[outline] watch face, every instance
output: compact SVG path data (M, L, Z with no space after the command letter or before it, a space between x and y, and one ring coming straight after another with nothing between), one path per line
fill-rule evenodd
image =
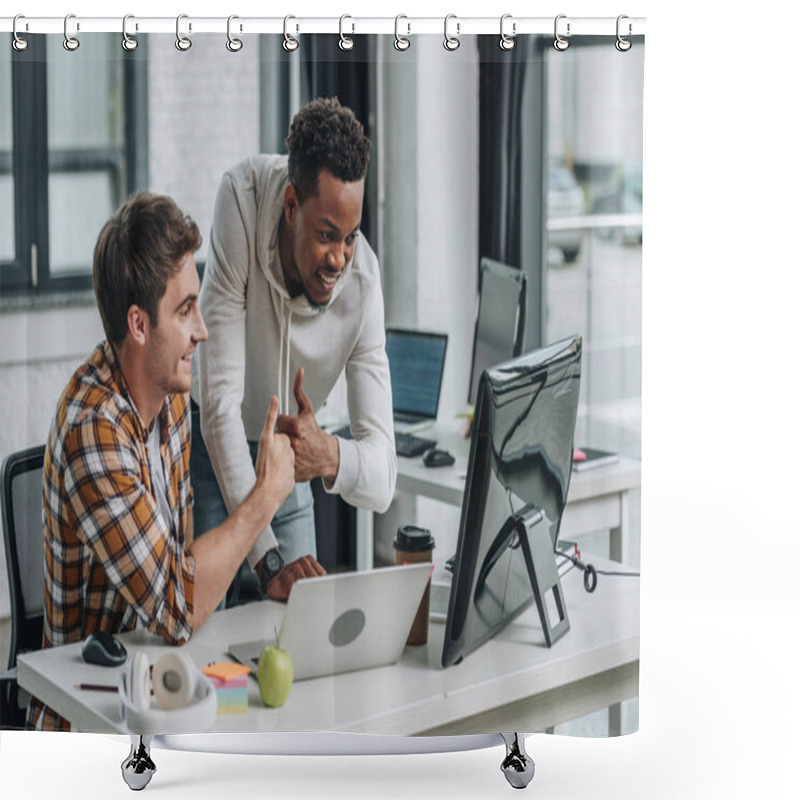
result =
M266 555L265 563L269 572L273 575L280 571L283 565L283 561L277 549L272 549Z

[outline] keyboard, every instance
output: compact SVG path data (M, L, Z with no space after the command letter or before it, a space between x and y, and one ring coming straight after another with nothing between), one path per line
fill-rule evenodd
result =
M436 446L437 441L407 433L395 432L395 439L396 453L401 456L408 457L416 457L423 454L427 450ZM353 439L349 425L334 431L334 435L347 439Z
M436 446L437 442L433 440L406 433L395 432L395 437L396 453L401 456L410 457L415 457Z

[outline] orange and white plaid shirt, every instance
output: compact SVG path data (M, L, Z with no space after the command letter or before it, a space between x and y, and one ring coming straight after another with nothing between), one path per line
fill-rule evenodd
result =
M168 395L159 415L161 438L159 447L165 471L171 520L164 519L159 509L148 461L147 432L132 401L110 344L103 342L74 374L60 399L45 451L43 510L45 575L43 648L80 641L94 631L117 633L143 626L175 646L189 640L193 628L194 560L185 550L191 542L190 417L188 395ZM43 729L69 729L68 723L34 698L28 709L28 726Z

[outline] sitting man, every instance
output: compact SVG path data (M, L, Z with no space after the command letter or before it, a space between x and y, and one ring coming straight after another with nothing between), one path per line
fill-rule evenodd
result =
M60 399L47 441L44 464L44 648L79 641L94 631L116 633L143 627L175 646L186 642L218 606L241 562L294 487L294 455L287 436L274 432L278 415L277 398L271 397L259 440L254 486L236 512L217 529L194 541L192 526L192 492L189 467L191 438L189 400L192 353L208 334L198 306L199 280L193 253L201 242L197 226L167 197L139 193L126 202L101 231L94 253L93 274L97 302L107 338L74 373ZM324 572L312 558L304 558L288 565L269 585L270 597L285 598L294 580ZM28 710L27 726L39 729L69 729L68 723L33 697Z
M381 512L388 508L395 490L397 463L395 452L389 365L385 349L384 305L378 259L360 230L370 143L354 113L334 99L320 98L302 107L292 121L287 140L288 156L258 154L235 165L224 174L217 197L199 305L209 325L210 339L198 349L193 395L192 482L197 492L196 534L215 527L240 504L252 484L259 411L271 394L280 398L279 430L288 435L295 454L295 489L248 555L243 585L262 583L286 562L305 554L316 555L316 537L311 479L320 478L323 489L358 507ZM315 414L344 373L353 439L335 437L320 429ZM228 599L237 603L236 585Z

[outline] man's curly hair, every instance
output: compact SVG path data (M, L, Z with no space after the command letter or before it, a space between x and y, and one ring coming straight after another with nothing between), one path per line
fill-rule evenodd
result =
M346 182L358 181L365 176L369 160L370 142L352 110L341 105L337 98L317 98L300 109L292 121L286 143L289 155L288 168L289 181L294 185L300 204L318 192L318 177L321 169L327 169L336 179Z

